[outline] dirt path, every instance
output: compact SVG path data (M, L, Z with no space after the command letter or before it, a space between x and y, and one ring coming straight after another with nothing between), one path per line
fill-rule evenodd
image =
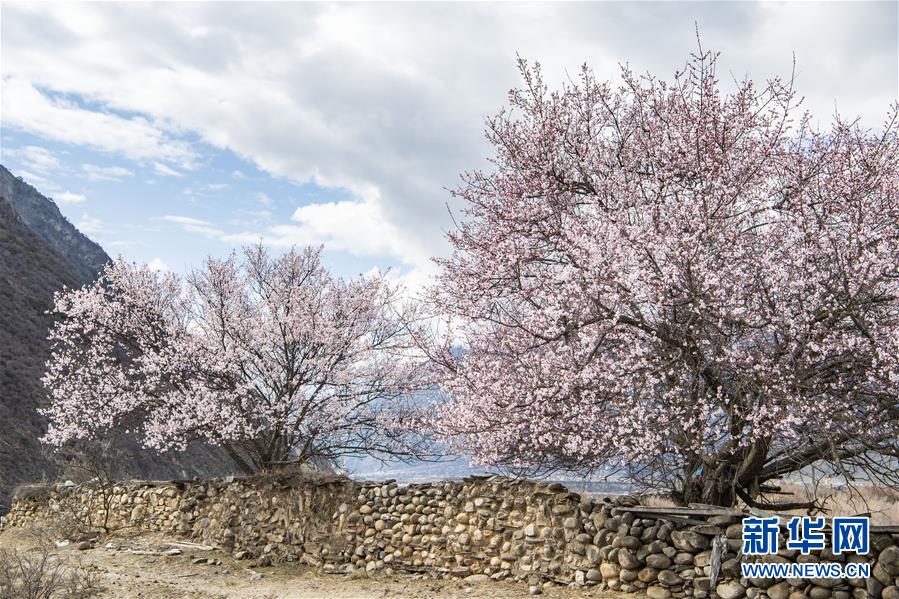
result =
M210 599L214 598L267 599L295 599L304 598L339 599L400 598L421 599L466 598L513 598L529 596L529 586L524 583L486 581L468 584L465 580L438 580L428 576L403 574L368 576L361 573L347 576L327 574L308 567L288 564L267 568L247 568L244 562L235 561L228 555L215 550L205 551L183 545L171 545L179 540L155 535L145 535L138 537L113 537L106 539L93 549L79 550L72 545L53 549L53 553L80 565L96 576L103 590L101 597L153 599ZM542 596L550 598L625 598L625 594L587 589L571 589L553 585L545 588ZM37 546L34 536L17 529L0 531L0 549L15 549L19 551L34 551Z

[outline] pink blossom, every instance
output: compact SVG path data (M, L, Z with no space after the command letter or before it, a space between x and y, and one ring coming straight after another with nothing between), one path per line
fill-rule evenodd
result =
M321 264L318 249L291 250L274 259L261 247L250 247L239 261L235 254L224 260L211 259L185 279L119 260L110 263L94 285L57 294L54 308L60 317L50 335L53 351L44 380L53 401L44 412L51 422L45 440L55 445L120 429L135 432L146 446L160 450L180 448L195 438L223 446L241 467L249 471L283 460L335 459L352 453L414 454L417 438L406 426L412 412L408 397L417 384L417 364L410 359L407 326L410 310L397 302L398 290L379 274L346 281L331 276Z
M485 464L591 469L618 465L651 484L669 484L689 496L694 481L702 481L692 500L732 503L737 493L755 497L762 482L814 466L845 474L865 468L871 476L896 482L899 429L899 302L899 146L895 106L881 131L869 132L837 119L829 131L816 131L800 110L791 82L774 80L761 87L744 80L733 93L722 93L715 72L715 55L701 54L669 82L623 70L622 86L599 82L585 66L578 80L552 92L542 81L539 66L520 65L525 87L510 92L510 107L489 121L487 136L494 149L490 171L466 173L456 194L466 202L466 217L450 236L455 253L439 263L443 272L432 296L466 349L460 356L444 347L438 361L441 387L451 398L433 420L438 429Z

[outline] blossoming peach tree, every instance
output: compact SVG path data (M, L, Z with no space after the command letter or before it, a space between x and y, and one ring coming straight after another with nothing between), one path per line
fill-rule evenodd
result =
M899 149L895 106L883 127L871 132L836 118L831 128L819 131L802 112L790 81L734 82L726 94L715 75L716 55L700 52L670 82L622 69L622 85L599 82L586 66L578 78L551 92L538 67L520 63L524 86L510 93L510 107L488 122L487 136L495 152L488 171L466 173L456 193L466 204L466 217L450 235L455 252L441 263L442 274L433 296L465 350L435 352L443 389L450 398L434 421L438 429L488 464L543 469L623 468L635 480L672 489L681 501L731 505L740 498L752 505L769 505L769 483L792 473L816 471L851 479L861 475L894 485L899 477L899 301Z
M59 317L51 333L52 353L45 378L52 400L44 412L50 421L46 441L55 445L123 430L136 434L146 446L161 450L180 447L197 438L223 447L243 471L252 472L283 461L338 460L341 456L361 453L412 456L420 450L420 437L411 433L405 419L415 411L407 399L418 378L415 364L407 358L409 309L398 302L397 291L381 274L342 281L325 271L317 249L292 250L273 258L261 247L245 248L243 258L211 259L185 279L119 260L110 263L95 284L57 294L54 308Z

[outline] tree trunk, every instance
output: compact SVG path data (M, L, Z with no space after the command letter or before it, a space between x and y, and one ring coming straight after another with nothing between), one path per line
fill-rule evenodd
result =
M240 444L236 443L224 443L223 447L236 466L243 474L250 475L254 474L257 470L250 461L246 460L241 454L242 453Z
M732 478L701 475L689 480L684 485L679 497L675 497L677 502L686 505L693 503L700 503L728 507L733 507L737 499L736 489Z
M767 440L754 442L748 447L737 452L726 455L717 456L714 469L704 466L686 472L682 489L679 493L673 494L675 500L684 505L692 503L701 503L726 507L733 507L739 499L739 490L753 499L757 498L759 493L759 477L765 465L769 444Z

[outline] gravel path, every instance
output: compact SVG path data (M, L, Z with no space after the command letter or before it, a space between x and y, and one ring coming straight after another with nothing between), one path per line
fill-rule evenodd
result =
M325 599L361 599L398 597L416 599L471 598L515 598L528 596L529 586L524 583L486 581L468 584L465 580L436 580L429 576L397 574L391 575L330 575L308 567L286 564L268 568L247 568L244 562L235 561L227 554L214 550L201 550L158 535L138 536L113 536L100 542L95 549L80 550L73 544L52 550L54 554L76 563L97 576L104 590L100 597L155 599L209 599L213 598L268 599L320 598ZM625 598L625 594L587 589L570 589L553 585L546 587L541 596L551 598ZM33 536L19 529L0 531L0 549L34 551L38 543Z

